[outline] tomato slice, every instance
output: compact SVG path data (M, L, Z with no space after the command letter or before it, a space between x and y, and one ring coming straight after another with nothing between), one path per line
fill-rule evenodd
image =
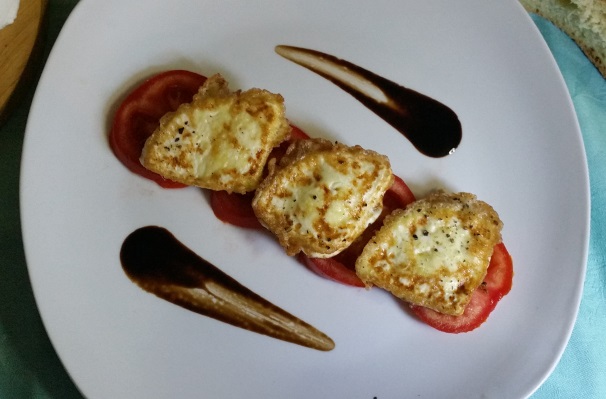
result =
M499 300L510 292L513 284L513 264L511 256L503 243L500 243L495 246L487 274L484 280L485 286L488 291L490 291L494 299Z
M355 263L367 242L372 238L376 230L382 226L383 219L395 209L404 208L410 203L415 201L414 195L405 183L400 177L394 175L394 183L390 189L386 192L383 201L383 210L380 216L372 225L368 227L360 237L345 250L334 257L326 259L314 258L310 258L303 254L299 254L299 260L311 270L323 277L348 285L359 287L364 287L364 284L355 273Z
M181 103L191 102L194 95L207 78L194 72L182 70L171 70L153 76L134 89L120 105L115 113L109 138L109 143L116 157L131 171L139 175L154 181L164 188L176 188L185 187L185 185L168 180L159 175L144 168L139 161L142 149L146 140L159 125L160 118L168 112L174 111Z
M365 285L356 274L354 270L349 268L344 264L334 258L311 258L302 253L297 254L297 259L310 270L323 277L345 285L357 287L365 287Z
M310 137L309 135L305 133L305 132L295 125L291 123L290 125L291 127L291 131L290 140L307 139L311 138Z
M424 307L413 305L410 306L414 314L425 323L438 330L449 333L462 333L471 331L477 328L486 321L488 317L502 297L509 293L512 287L513 277L513 262L503 242L495 246L487 272L485 279L481 286L473 292L470 302L461 316L456 316L446 315Z
M243 194L232 193L230 194L224 191L211 191L210 196L211 207L216 217L224 222L240 227L254 229L261 229L262 225L258 220L252 208L252 200L254 193ZM293 140L305 139L310 137L297 127L291 124L291 134L290 138L274 149L269 158L276 158L280 159L284 154L286 150Z
M210 199L211 207L216 217L224 222L240 227L252 229L262 229L263 227L256 216L253 210L252 205L253 192L242 195L237 193L228 193L225 191L211 191Z
M383 201L383 212L380 218L381 220L395 209L405 208L409 204L415 201L416 199L413 193L403 180L398 176L394 174L394 183L391 187L385 194Z

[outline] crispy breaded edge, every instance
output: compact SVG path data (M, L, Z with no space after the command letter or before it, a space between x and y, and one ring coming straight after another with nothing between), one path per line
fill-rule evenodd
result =
M502 241L501 232L503 224L495 210L487 203L477 199L475 195L468 193L446 193L440 190L410 204L404 209L397 209L385 218L382 226L367 244L356 262L355 269L358 276L369 288L374 285L390 292L395 296L413 304L428 307L439 312L456 316L461 315L471 299L472 294L482 282L486 274L494 246ZM459 214L464 213L468 214L462 221L469 221L469 215L473 214L475 221L481 220L485 222L466 227L471 230L471 235L481 241L475 244L481 246L484 263L484 273L469 280L465 285L467 293L463 300L454 308L437 307L425 301L425 297L417 297L408 289L399 286L377 277L372 259L377 246L392 236L393 226L397 224L402 216L419 210L426 211L431 208L436 209L446 209L454 205L459 206L462 202L464 208Z
M260 184L253 199L253 210L263 226L275 234L279 242L288 255L292 256L302 251L309 256L326 258L336 255L344 250L356 240L364 232L364 228L349 241L341 245L332 243L329 250L323 242L311 245L304 239L300 239L290 234L283 226L281 216L264 208L267 199L276 195L276 188L273 187L275 180L285 176L290 166L305 158L309 155L324 152L329 153L343 149L350 151L357 152L359 156L369 157L378 160L389 172L389 177L381 189L380 199L379 203L382 204L383 195L392 185L394 180L389 160L387 157L374 151L365 149L360 146L347 146L338 142L334 143L328 140L319 138L297 140L290 145L282 159L277 164L275 158L269 161L269 174Z
M272 149L288 138L291 131L291 127L285 116L284 100L282 96L263 89L253 88L243 92L239 90L234 92L229 91L227 81L219 74L215 74L206 80L194 96L192 102L181 104L175 111L165 114L160 120L160 125L147 140L143 148L140 161L144 167L169 179L188 185L197 186L214 190L223 190L242 194L255 190L263 177L263 171ZM266 138L272 146L267 146L263 152L259 154L258 165L246 175L248 179L241 179L237 181L224 184L220 182L209 182L202 184L199 179L188 175L182 177L170 176L165 173L165 161L157 162L151 151L160 145L168 137L172 137L168 132L168 128L177 114L189 114L196 108L204 108L206 103L235 96L237 100L257 96L268 95L276 99L279 106L275 111L274 117L280 122L269 131Z

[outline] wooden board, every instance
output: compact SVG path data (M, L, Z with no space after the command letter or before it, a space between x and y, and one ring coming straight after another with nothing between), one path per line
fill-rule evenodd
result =
M12 24L5 27L0 30L0 121L2 120L6 111L8 111L7 106L19 85L20 80L26 76L25 72L31 59L32 53L41 30L46 6L46 0L21 0L19 9L15 20Z

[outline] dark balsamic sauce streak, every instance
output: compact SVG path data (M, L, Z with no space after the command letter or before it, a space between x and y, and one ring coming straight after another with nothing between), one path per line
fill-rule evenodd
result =
M334 348L334 342L318 330L267 301L207 261L200 257L180 242L166 229L155 226L147 226L139 229L130 234L123 243L120 254L123 270L131 280L145 290L159 297L197 313L216 319L235 326L290 342L320 350L330 350Z
M309 55L321 61L325 60L346 70L351 71L365 79L381 90L390 101L386 103L380 102L364 93L349 86L333 76L309 65L298 63L330 81L351 95L401 133L423 154L432 157L443 157L452 153L460 144L462 137L462 129L461 124L456 114L451 108L436 100L414 90L407 88L354 64L331 55L314 50L288 46L277 46ZM298 62L286 56L284 56L294 62Z

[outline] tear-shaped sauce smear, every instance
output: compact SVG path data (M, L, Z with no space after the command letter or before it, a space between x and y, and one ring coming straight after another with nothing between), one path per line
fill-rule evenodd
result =
M455 112L444 104L423 94L400 85L352 63L315 50L283 45L279 45L274 49L278 54L312 71L329 80L350 94L402 134L422 153L431 157L442 157L453 153L460 143L462 136L461 124Z
M166 229L155 226L147 226L139 229L130 234L123 243L120 254L123 269L130 279L143 289L161 298L195 312L241 328L300 345L324 351L332 350L335 345L332 339L312 326L281 309L253 292L196 254L180 242Z

